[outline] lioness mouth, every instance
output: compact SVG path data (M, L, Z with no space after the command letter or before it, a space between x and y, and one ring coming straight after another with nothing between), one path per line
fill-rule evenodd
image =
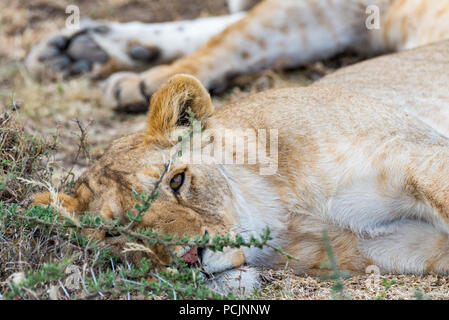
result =
M200 265L201 263L199 253L202 249L203 248L199 248L196 246L194 246L186 253L182 256L182 261L183 261L191 265Z

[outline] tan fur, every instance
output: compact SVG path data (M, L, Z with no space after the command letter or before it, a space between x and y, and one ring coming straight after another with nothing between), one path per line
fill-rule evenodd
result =
M196 78L187 75L177 77L172 79L166 84L152 97L147 124L147 140L149 143L157 141L161 144L173 130L177 127L177 123L183 115L182 114L188 107L195 115L197 120L202 122L202 127L207 127L206 121L213 115L213 109L211 100L209 94ZM186 119L181 120L187 121L187 125L190 125ZM188 116L185 113L184 117Z
M83 207L78 199L72 197L68 195L61 193L58 194L59 201L60 201L62 206L70 213L74 213L79 212L83 210ZM52 197L50 193L38 193L40 194L36 194L33 198L33 202L37 204L51 204L53 201Z
M87 210L110 218L126 219L124 213L136 202L130 191L151 191L165 166L171 164L160 185L160 196L145 215L140 227L152 227L167 233L183 235L241 233L245 235L260 233L263 227L269 226L273 233L274 243L301 260L288 263L298 274L318 268L321 262L327 259L321 235L326 231L341 268L363 272L368 265L375 264L385 271L400 273L422 273L433 272L445 274L449 272L448 238L449 230L449 139L441 132L449 125L440 123L448 111L449 55L449 41L444 41L430 46L376 59L346 68L319 81L311 87L267 91L214 111L208 93L198 81L190 76L180 75L171 79L153 96L146 130L114 141L110 149L78 181L74 199L62 194L63 204L80 213ZM175 160L170 163L170 153L178 142L171 136L186 126L178 122L189 106L203 124L205 139L216 136L220 129L237 130L278 129L278 169L275 175L259 175L260 164L193 164ZM239 250L227 249L222 254L205 250L203 261L207 271L218 273L245 266L282 266L287 260L269 250L247 249ZM170 189L170 178L181 172L185 172L185 180L178 194ZM419 114L427 108L441 112L421 121ZM47 195L37 195L35 203L47 204L52 199ZM176 248L178 254L186 253L184 248Z

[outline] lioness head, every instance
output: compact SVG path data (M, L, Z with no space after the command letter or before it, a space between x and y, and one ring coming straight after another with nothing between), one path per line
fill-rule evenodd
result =
M137 133L114 141L105 154L84 173L77 182L75 196L59 195L62 204L67 210L78 214L88 212L99 215L106 219L120 219L126 223L126 211L132 209L137 201L133 192L151 192L158 183L159 196L145 214L137 228L151 227L164 233L185 236L203 235L207 232L210 236L236 233L257 235L269 223L260 217L266 216L271 226L276 225L275 218L269 217L279 201L270 190L266 182L255 172L235 166L230 170L225 165L209 163L190 164L173 155L179 146L179 138L190 126L189 116L192 111L208 142L213 141L213 131L219 126L214 118L214 109L208 92L195 78L185 75L178 75L171 79L154 94L151 101L146 131ZM204 268L211 273L232 269L244 265L252 251L257 249L226 249L222 252L216 252L206 249L195 252L196 248L177 247L174 251L188 262L194 262L196 254ZM50 195L45 193L34 196L36 204L45 204L51 202ZM253 259L261 259L261 253L253 254ZM201 144L206 144L203 138ZM240 184L244 180L244 185Z

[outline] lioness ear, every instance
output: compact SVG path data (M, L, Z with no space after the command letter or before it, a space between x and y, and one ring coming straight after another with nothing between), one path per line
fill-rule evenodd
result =
M81 206L79 201L75 198L68 195L62 193L58 193L58 197L61 204L69 213L77 213L81 211ZM53 199L50 193L48 192L44 192L46 193L39 193L33 196L33 205L39 205L46 206L53 203Z
M214 110L212 105L210 96L208 92L200 82L195 77L188 75L181 74L173 77L166 83L152 96L147 123L147 133L150 140L165 136L177 127L189 126L189 115L187 111L189 108L194 114L195 119L201 122L202 128L207 127L208 123L208 119L212 116Z

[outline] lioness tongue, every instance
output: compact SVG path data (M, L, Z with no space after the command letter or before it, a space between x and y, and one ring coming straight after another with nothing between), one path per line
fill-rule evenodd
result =
M198 254L198 247L196 246L192 248L187 252L187 253L182 256L182 260L187 263L193 265L199 263Z

